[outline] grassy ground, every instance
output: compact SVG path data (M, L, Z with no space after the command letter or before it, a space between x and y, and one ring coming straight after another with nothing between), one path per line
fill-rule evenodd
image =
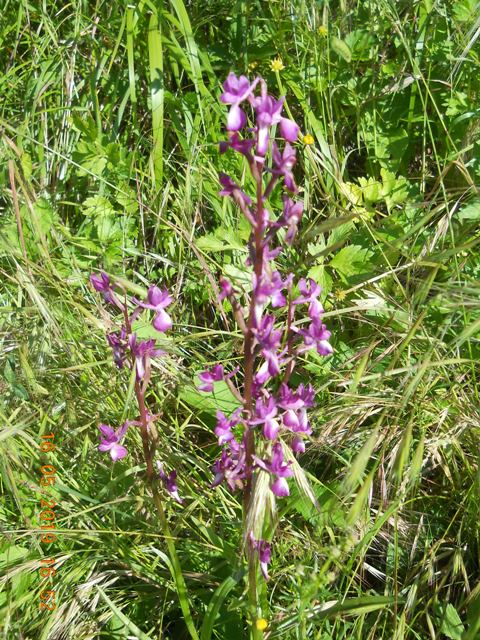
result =
M246 638L244 584L239 560L240 502L223 489L209 490L211 464L218 451L213 433L214 405L194 393L195 375L203 366L237 358L240 341L233 322L216 305L214 287L221 272L243 277L245 229L235 210L218 196L217 170L241 174L241 163L217 153L225 112L218 100L220 83L229 71L265 75L273 92L287 95L287 105L307 137L298 146L306 212L299 241L286 266L301 276L306 270L321 283L336 354L326 361L309 354L301 369L317 388L313 441L302 459L321 507L318 513L297 493L281 503L269 584L261 595L271 638L473 640L480 637L479 502L480 421L478 375L480 314L479 79L479 7L475 0L292 2L145 0L136 2L4 0L0 20L1 61L0 94L0 301L1 476L0 623L4 639L187 638L155 513L141 481L140 438L133 456L113 467L97 451L97 422L119 423L129 412L128 380L115 372L102 332L106 320L87 282L91 270L102 267L140 294L151 281L165 282L175 294L175 328L167 342L168 358L160 362L150 401L162 414L159 426L162 450L178 471L184 507L170 506L168 513L201 640ZM41 464L54 464L58 478L47 494L56 501L58 539L50 545L40 543L39 519ZM58 568L52 582L58 607L50 612L39 609L39 594L49 582L39 577L40 558L56 557ZM40 435L54 433L56 451L41 453Z

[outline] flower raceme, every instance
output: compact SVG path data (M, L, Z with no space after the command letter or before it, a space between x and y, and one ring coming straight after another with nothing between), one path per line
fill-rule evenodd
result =
M140 420L127 421L117 430L108 425L99 424L100 436L99 452L108 452L114 462L123 459L128 453L126 446L120 443L125 437L130 426L140 427L143 431L142 438L148 439L149 428L157 416L151 415L147 410L145 404L145 396L151 373L151 361L166 353L157 348L155 337L142 341L133 329L133 324L144 311L153 311L152 325L158 333L164 333L172 328L172 321L165 309L172 303L172 299L166 288L161 289L156 286L151 286L144 301L134 298L129 302L125 291L119 283L112 283L109 276L103 272L99 274L91 274L90 281L95 290L101 293L106 304L121 312L121 324L120 328L107 334L107 342L112 349L114 362L119 369L126 367L135 369L135 391L138 403L142 407ZM171 471L167 476L161 463L157 461L158 474L165 488L176 501L181 503L176 482L176 470ZM121 292L123 296L117 295L116 290ZM151 449L147 445L147 451Z
M221 455L213 467L214 476L213 487L225 481L231 490L242 490L245 495L244 505L248 504L258 472L269 474L271 492L279 499L289 495L288 479L293 475L293 457L305 451L305 439L313 432L306 411L315 404L313 386L301 384L294 389L289 383L299 356L314 348L322 357L334 353L330 342L331 334L322 321L323 307L319 299L321 288L313 279L302 278L295 284L294 273L281 274L277 259L294 241L303 212L303 202L292 199L298 191L294 176L296 157L295 143L301 130L295 122L283 116L284 98L276 99L268 93L266 82L260 76L251 82L245 77L230 73L223 86L221 101L230 106L227 118L228 140L220 144L220 153L231 151L241 154L246 160L256 187L255 202L232 177L224 173L220 174L221 195L232 199L251 226L246 265L252 268L252 288L249 297L228 280L221 278L219 301L229 300L244 337L243 377L237 385L236 371L227 374L220 363L200 374L199 391L211 392L217 382L224 380L241 400L241 407L228 417L218 410L215 433L222 448ZM249 531L251 549L257 552L263 574L267 577L267 565L270 559L270 546L263 540L255 540ZM276 216L271 215L268 205L270 195L283 190L283 210ZM308 322L299 327L294 316L300 316Z

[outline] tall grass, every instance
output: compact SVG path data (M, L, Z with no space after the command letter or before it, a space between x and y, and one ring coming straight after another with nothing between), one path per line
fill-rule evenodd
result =
M187 638L163 540L148 493L142 493L140 443L129 461L110 467L96 450L98 420L119 424L130 409L102 338L104 319L86 282L91 269L102 266L139 295L149 281L163 281L176 292L176 328L150 401L163 414L158 426L162 449L178 469L184 508L170 507L168 517L202 640L248 637L244 570L239 554L240 503L224 489L209 490L211 464L217 452L213 431L215 402L196 393L194 373L220 359L237 360L241 338L216 303L215 288L220 268L233 277L246 277L242 249L245 226L217 195L218 143L223 134L219 84L229 71L260 73L286 94L288 107L314 144L299 143L306 209L301 245L289 258L292 271L309 271L324 287L325 314L336 328L335 356L327 363L308 354L301 367L317 388L313 442L302 460L319 504L317 511L298 493L281 503L270 582L260 595L270 638L473 640L480 634L478 334L479 324L478 67L478 4L473 0L402 2L217 2L19 2L5 1L1 17L0 152L2 179L0 222L1 317L0 383L1 397L1 627L4 639ZM59 477L50 494L57 502L58 540L47 549L39 541L40 433L55 432L59 449L49 458ZM39 560L48 553L57 559L55 612L40 611L38 594L49 582L39 579ZM271 61L279 56L286 68L272 72ZM226 394L219 399L228 408L231 398Z

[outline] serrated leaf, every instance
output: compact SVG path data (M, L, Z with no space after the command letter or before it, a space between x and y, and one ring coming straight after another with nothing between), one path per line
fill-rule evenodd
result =
M369 258L372 254L370 250L364 248L358 245L348 245L339 251L330 262L328 266L334 269L342 275L347 277L350 276L363 273L369 269Z
M341 57L347 62L351 62L352 58L352 54L350 49L346 43L340 39L333 35L330 40L331 47L335 53Z
M243 243L239 241L237 236L233 230L220 227L213 232L202 237L197 242L197 246L204 251L209 252L219 252L229 250L240 250L245 251L245 247Z
M309 270L308 275L309 278L313 278L322 288L322 298L325 298L332 288L332 284L333 282L332 278L326 269L324 265L315 265Z
M86 199L83 204L83 214L87 217L93 218L106 217L111 217L115 215L115 211L112 205L108 199L102 196L93 196Z

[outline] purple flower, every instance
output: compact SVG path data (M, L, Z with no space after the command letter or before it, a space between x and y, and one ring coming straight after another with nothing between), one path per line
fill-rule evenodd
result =
M126 421L120 428L115 431L111 426L104 424L100 424L99 427L102 435L100 435L101 441L99 447L98 446L99 451L104 452L109 451L112 459L114 461L124 458L127 454L127 449L120 444L120 440L124 437L130 424Z
M135 300L139 307L155 311L155 316L152 324L157 331L164 332L172 328L172 321L169 315L168 315L164 309L172 303L172 298L165 287L162 291L158 286L153 286L148 289L147 302L142 302Z
M245 463L246 457L244 444L233 439L228 441L226 446L223 450L220 458L215 463L212 469L215 475L212 487L218 486L225 479L232 492L236 489L243 489L245 477Z
M284 100L283 96L278 101L266 93L266 87L262 86L262 95L250 100L255 109L257 117L257 152L260 156L264 156L268 149L269 137L269 128L274 125L279 123L281 136L288 142L295 142L298 136L299 128L294 122L281 116Z
M268 95L263 95L252 100L257 116L257 142L256 151L260 156L264 156L268 150L269 138L269 131L270 127L280 122L284 99L282 96L278 101Z
M285 427L296 433L301 433L310 434L312 430L308 421L306 410L303 408L295 410L291 409L288 409L283 416L283 423Z
M90 277L90 281L95 290L103 294L104 301L120 308L123 308L117 299L113 291L109 276L102 270L99 275L93 274Z
M126 332L125 327L122 327L120 331L114 332L107 334L107 341L111 348L112 347L114 362L118 368L123 368L126 357L127 342L126 338L127 336Z
M217 364L209 370L202 371L198 376L201 382L197 387L199 391L208 392L213 391L214 386L214 382L222 380L224 378L224 374L223 365Z
M241 409L238 409L232 413L229 420L219 409L216 414L217 418L217 424L215 428L215 433L219 439L219 445L225 444L234 438L234 434L230 430L239 423L241 419Z
M309 383L306 387L301 383L295 391L289 388L287 384L283 383L280 386L277 396L277 402L278 406L286 410L291 409L296 410L305 407L312 407L314 404L314 399L315 393L313 387Z
M283 295L282 290L290 287L293 279L293 274L289 274L285 280L285 281L282 280L281 275L278 271L274 271L269 278L266 276L257 283L257 281L255 274L253 279L255 296L256 302L263 307L268 301L270 298L273 307L281 307L285 306L286 302L285 296Z
M232 131L237 131L246 125L247 119L245 114L239 105L243 101L248 97L256 83L251 84L246 76L237 77L232 71L227 78L223 85L224 91L219 98L223 103L231 105L227 118L227 130Z
M285 242L290 246L292 244L297 232L298 225L303 213L303 202L300 201L295 203L289 198L286 196L283 198L284 204L283 214L280 221L283 224L287 225L287 232L285 236Z
M249 537L252 548L258 552L260 567L265 580L269 580L268 569L268 565L271 559L271 546L267 541L263 539L255 540L251 531Z
M299 436L295 436L292 441L291 443L291 447L292 451L296 454L303 453L305 452L305 444L304 440L300 437Z
M156 463L159 475L167 491L168 491L175 501L182 505L184 499L181 499L178 493L178 487L176 481L177 474L176 470L172 470L168 476L163 470L162 464L158 460Z
M230 297L229 296L233 294L233 289L232 285L227 279L223 278L220 281L220 289L221 289L220 293L218 297L220 303L223 299Z
M313 320L307 329L298 331L298 332L303 338L304 344L297 348L297 353L303 353L312 348L316 348L319 355L326 356L333 354L333 347L330 345L329 340L331 336L331 332L327 329L325 324L323 324L318 320Z
M267 400L265 401L260 398L256 399L255 413L253 419L249 420L249 425L254 425L263 424L263 433L265 437L270 440L275 440L280 429L280 425L275 418L278 412L275 400L272 396L269 396Z
M317 299L321 292L321 287L310 277L307 283L307 280L303 278L299 281L298 285L301 295L293 301L294 304L302 304L309 303L309 317L313 320L317 319L324 311L322 304Z
M219 180L223 188L219 193L219 195L226 196L232 196L236 201L240 200L242 202L246 205L249 206L252 202L248 195L244 193L236 183L225 173L221 172L219 175Z
M219 146L220 153L224 153L230 148L240 153L246 157L246 158L251 159L251 151L255 144L255 140L251 139L240 139L238 132L231 132L228 141L222 141Z
M280 131L283 138L288 142L294 142L297 140L300 128L295 122L289 119L285 118L281 118L280 123Z
M258 328L252 330L261 349L261 352L266 361L265 365L259 369L256 380L259 384L263 384L268 378L276 375L280 372L281 356L277 351L280 345L282 331L274 329L275 316L270 315L263 317Z
M247 77L243 75L238 77L232 72L230 72L223 85L224 90L219 99L226 104L237 104L243 101L248 97L252 90L252 86Z
M274 167L271 172L274 174L283 176L285 185L289 191L296 192L297 188L295 184L292 169L296 162L296 150L287 142L281 155L276 143L274 141L272 148L272 154L274 163Z
M149 367L151 358L161 355L165 355L164 351L155 348L155 339L150 339L145 341L137 342L137 335L134 333L129 336L129 344L131 351L134 356L137 374L137 378L140 380L145 377L145 373Z
M282 446L279 442L273 445L271 462L260 460L257 456L254 456L254 460L257 466L277 477L276 478L270 487L273 493L279 497L284 497L289 495L289 488L286 478L293 476L293 471L290 466L292 461L285 464Z

